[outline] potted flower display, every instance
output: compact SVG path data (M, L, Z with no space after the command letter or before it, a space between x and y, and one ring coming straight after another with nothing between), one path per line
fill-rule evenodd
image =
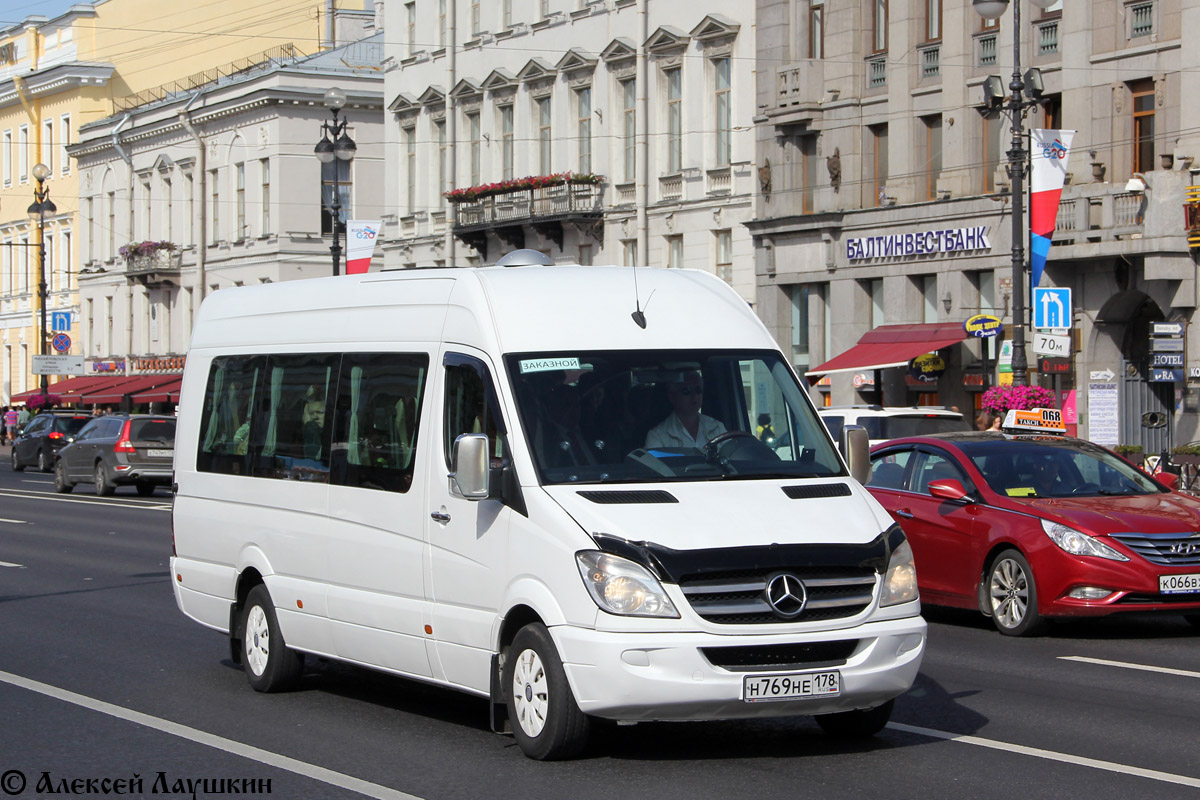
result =
M62 402L61 396L47 393L48 394L37 394L28 398L25 403L26 407L34 414L54 408Z
M169 241L148 241L129 243L119 248L118 253L129 265L155 264L165 259L169 259L171 254L178 250L178 245Z
M1056 408L1056 394L1051 390L1038 386L1023 386L1003 385L989 388L983 395L981 406L984 411L1002 415L1011 410L1027 410L1039 408Z

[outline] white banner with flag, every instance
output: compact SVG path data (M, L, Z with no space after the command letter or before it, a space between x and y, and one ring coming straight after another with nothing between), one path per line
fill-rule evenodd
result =
M379 237L381 232L381 220L348 220L347 225L347 249L346 274L358 274L368 272L376 241Z
M1033 129L1031 135L1030 239L1031 288L1038 286L1050 251L1061 195L1063 190L1074 130L1057 130Z

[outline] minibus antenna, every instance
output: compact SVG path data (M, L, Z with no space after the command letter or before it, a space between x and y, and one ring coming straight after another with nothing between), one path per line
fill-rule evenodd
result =
M642 329L646 329L647 323L645 316L640 306L640 296L638 290L636 272L637 268L635 263L632 268L635 287L635 306L636 310L630 315L634 322Z

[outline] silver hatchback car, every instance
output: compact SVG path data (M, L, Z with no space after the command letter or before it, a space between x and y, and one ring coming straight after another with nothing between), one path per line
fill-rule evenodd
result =
M110 496L118 485L134 485L139 495L152 495L156 487L169 485L172 480L176 418L169 416L118 414L94 418L76 434L71 442L56 454L54 469L56 492L69 493L77 483L92 482L97 495Z

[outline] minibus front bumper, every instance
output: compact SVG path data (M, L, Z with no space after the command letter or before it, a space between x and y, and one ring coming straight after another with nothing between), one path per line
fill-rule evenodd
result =
M794 634L724 636L700 632L631 634L627 632L606 632L564 625L550 628L579 707L586 714L622 721L712 720L834 713L877 706L907 691L915 681L924 652L927 625L920 616L864 624L850 629ZM842 642L851 655L838 661L770 668L717 667L705 654L723 648L762 648L765 652L807 644L818 646ZM743 697L746 676L791 675L837 671L840 691L837 695L748 702Z

